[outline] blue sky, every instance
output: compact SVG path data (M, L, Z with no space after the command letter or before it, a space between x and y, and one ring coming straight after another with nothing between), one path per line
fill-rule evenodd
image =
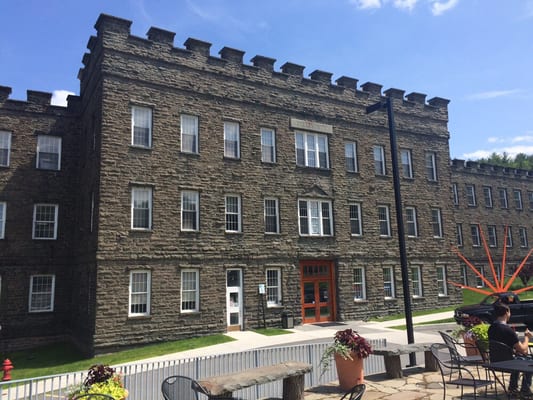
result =
M274 58L276 71L287 61L305 66L304 76L317 69L333 73L333 81L343 75L359 79L359 83L372 82L382 84L384 89L395 88L450 100L449 113L451 158L476 159L494 152L515 155L518 151L533 155L533 0L177 0L0 0L0 85L13 87L11 98L25 100L27 89L52 92L56 103L61 103L65 91L80 94L77 76L89 37L95 34L94 25L100 12L132 20L132 34L143 37L151 26L176 32L174 46L181 47L189 36L213 43L211 54L216 56L224 45L245 51L245 63L257 54Z

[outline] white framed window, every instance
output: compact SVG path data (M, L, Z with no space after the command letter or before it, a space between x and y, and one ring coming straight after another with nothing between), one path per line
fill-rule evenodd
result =
M301 236L333 236L332 208L332 202L327 200L303 199L298 199L299 232Z
M282 298L281 293L281 270L278 268L266 268L266 293L267 307L277 307L281 306L281 302Z
M224 121L224 157L235 159L240 159L240 124L236 122Z
M476 202L475 189L474 185L468 184L465 187L465 192L467 200L467 205L470 206L476 206Z
M453 183L452 186L453 204L453 205L457 206L458 204L459 206L458 184L457 186L457 183Z
M407 149L401 149L400 152L401 166L402 176L405 178L413 178L412 158L411 154L411 150Z
M363 267L353 267L353 295L354 301L360 301L366 299L366 290L365 271Z
M493 206L492 193L492 188L489 186L483 186L483 192L485 207L490 208L494 207Z
M519 227L519 233L520 247L524 248L528 247L527 230L527 228L525 227Z
M379 231L379 235L382 237L390 237L391 235L390 212L389 207L385 205L380 205L382 206L378 206L378 215Z
M395 287L394 274L394 270L392 266L386 266L388 267L383 267L383 274L384 294L384 298L387 299L391 299L395 298Z
M479 247L480 245L480 235L479 226L477 225L472 225L470 226L471 232L472 247Z
M190 191L182 191L181 202L181 231L199 231L199 192L195 191Z
M484 281L481 277L476 274L475 278L476 282L476 287L485 287L485 283ZM485 267L484 265L480 265L476 268L483 278L484 276L485 278Z
M10 163L11 138L11 132L5 131L0 131L0 166L4 167L8 167Z
M507 233L507 240L506 247L510 248L513 247L512 229L512 227L510 226L508 226Z
M413 207L406 207L405 211L406 225L406 232L408 237L417 237L418 235L417 218L416 213L416 209Z
M488 245L491 247L497 247L497 235L496 226L492 225L488 225L487 227L488 239Z
M329 169L329 162L328 139L326 135L317 134L305 132L295 132L296 160L297 165L301 166L324 169Z
M517 189L516 189L514 190L513 191L513 195L515 204L515 208L518 210L522 210L523 209L522 196L521 190Z
M129 317L140 316L145 316L150 315L151 284L151 271L130 271L129 290Z
M508 202L507 189L503 188L499 188L498 190L500 203L500 207L504 209L507 209L508 207Z
M62 138L60 137L44 135L38 135L37 142L37 163L36 168L40 169L53 170L60 170L61 162L61 148Z
M237 195L225 195L225 232L242 232L241 221L242 216L241 211L241 197Z
M6 217L7 203L5 202L0 202L0 239L4 239L5 237L5 231Z
M148 107L132 106L131 109L131 142L132 146L147 148L152 148L152 109Z
M443 297L448 295L446 266L437 265L436 269L437 291L439 297Z
M185 114L181 114L180 118L181 140L181 151L187 153L199 154L198 144L199 140L199 120L197 116L189 115Z
M433 235L434 238L441 238L443 237L443 233L442 220L441 210L437 208L432 208L431 211L431 215L432 219L431 223L432 227Z
M528 191L527 193L528 197L528 202L530 211L531 210L533 210L533 191Z
M280 233L279 220L279 200L276 198L264 198L264 213L265 233L276 234Z
M30 278L29 307L29 313L50 312L54 310L55 279L55 275L32 275Z
M261 161L267 163L276 163L276 139L275 130L270 128L261 128Z
M199 311L199 274L198 270L192 269L185 269L181 271L181 307L180 309L181 313L190 313Z
M33 221L33 227L32 238L42 240L55 240L57 237L58 213L58 204L34 204Z
M463 246L463 236L462 225L461 223L457 223L456 226L456 238L457 244L459 247Z
M360 203L350 203L349 206L350 231L351 236L362 236L362 224L361 211L361 207Z
M152 227L152 188L148 187L139 187L132 187L131 214L131 228L138 230L150 230Z
M374 145L373 148L374 166L376 175L385 175L386 173L385 156L384 147L380 145Z
M427 179L430 181L437 181L436 155L436 153L434 152L427 152L425 155L425 163Z
M358 170L357 159L357 150L356 143L354 142L347 142L349 143L345 143L345 163L346 171L351 172L357 172Z
M422 279L421 270L420 266L413 266L410 268L411 272L411 281L412 297L414 298L418 298L423 296L422 285Z

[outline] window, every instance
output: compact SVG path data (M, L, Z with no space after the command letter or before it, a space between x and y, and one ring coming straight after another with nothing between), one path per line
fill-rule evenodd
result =
M150 301L151 279L151 273L148 271L130 271L129 296L129 316L145 316L150 315Z
M438 266L436 267L437 277L437 284L438 296L440 297L447 296L447 285L446 280L447 282L446 273L446 267L444 266Z
M507 189L503 188L499 188L498 190L499 194L500 206L501 208L506 209L508 208L508 204Z
M422 297L422 287L421 272L421 268L418 266L415 266L411 267L411 273L412 293L412 297Z
M240 159L240 127L238 123L234 122L230 122L226 121L224 124L224 157L236 159Z
M192 153L196 154L199 152L198 147L198 117L190 115L182 114L181 117L181 152Z
M281 272L279 268L267 268L266 271L266 293L267 307L274 307L281 306Z
M0 239L4 239L5 237L5 232L6 214L6 209L7 207L6 202L0 202Z
M521 190L516 189L514 190L513 191L513 195L515 204L515 208L518 210L522 210L523 208L522 197Z
M383 271L384 291L384 298L386 299L390 299L395 298L395 294L394 275L393 267L383 267Z
M406 232L408 237L417 237L418 235L417 221L416 214L416 209L413 207L406 207L405 211L406 217Z
M528 191L528 197L529 209L532 210L533 210L533 191Z
M383 146L375 145L377 146L373 146L374 161L375 173L377 175L385 175L386 173L385 162L385 157L384 148Z
M298 166L302 166L325 169L329 168L328 140L327 136L302 132L295 132L296 152L296 162Z
M225 195L225 218L226 216L225 231L228 232L241 232L241 200L240 196L234 195Z
M181 271L181 307L180 311L184 313L199 312L199 275L198 270L190 269L185 269Z
M436 153L433 152L429 152L425 154L425 163L426 169L427 179L431 181L437 181L436 159Z
M181 231L199 231L199 193L195 191L183 191L181 198Z
M494 207L493 206L492 193L492 188L489 186L484 186L483 188L483 192L485 207L490 208Z
M390 217L389 208L388 206L378 206L378 212L379 232L380 236L385 237L390 237L391 235Z
M529 246L528 245L527 234L527 229L524 227L519 227L519 233L520 247L524 248Z
M276 147L275 132L273 129L265 128L261 128L261 136L262 162L271 163L276 163Z
M11 141L11 133L6 131L0 131L0 166L7 167L9 166L10 157Z
M455 206L459 205L458 187L457 183L453 183L452 186L453 203Z
M33 275L30 279L29 308L29 312L49 312L54 310L55 275Z
M353 268L353 287L354 301L365 300L366 296L366 290L365 277L364 268L360 267Z
M510 248L513 247L512 231L512 227L510 226L508 226L507 231L507 238L506 247Z
M331 201L310 199L308 200L300 199L298 202L299 230L301 236L332 236L333 232L332 215L332 208Z
M61 138L52 136L39 135L37 143L37 169L56 170L60 170L61 158Z
M463 246L463 239L462 224L458 223L457 222L456 226L457 246Z
M132 229L147 230L151 229L152 225L152 189L147 187L132 187L131 218L131 225Z
M496 226L492 225L490 225L487 227L488 237L488 243L490 247L497 247L497 235Z
M362 227L361 210L361 206L358 202L349 204L350 232L352 236L362 236Z
M411 154L411 150L403 149L401 149L400 152L401 164L402 176L405 178L413 178L412 161Z
M132 145L140 147L149 148L152 146L152 109L147 107L132 106L131 110L132 112L131 128L132 130Z
M58 205L54 204L34 204L33 225L32 239L51 240L55 240L57 236L58 209Z
M441 214L441 210L436 208L432 209L431 210L431 215L432 219L431 223L433 232L433 237L435 238L439 238L443 237L442 220Z
M264 213L265 229L265 233L277 234L280 232L279 225L279 202L277 198L264 198Z
M476 287L485 287L485 282L481 277L476 274L475 281L476 279ZM484 276L485 278L485 267L484 265L480 265L476 268L483 278Z
M467 184L465 187L466 196L467 200L467 205L470 206L476 206L475 188L474 185Z
M345 156L346 170L349 172L357 172L357 163L356 148L356 144L355 142L351 142L349 143L345 143Z
M479 247L480 245L480 237L479 226L477 225L471 225L471 230L472 246L475 247Z

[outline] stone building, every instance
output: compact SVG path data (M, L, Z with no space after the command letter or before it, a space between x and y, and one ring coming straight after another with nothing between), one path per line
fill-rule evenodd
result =
M395 89L382 90L381 85L344 76L332 83L332 73L317 70L304 77L304 67L287 61L276 71L273 58L255 55L247 65L242 51L224 46L215 57L208 42L188 38L183 48L174 46L174 33L151 27L145 39L130 35L130 21L102 14L95 25L97 35L90 38L80 74L80 96L70 96L68 108L50 106L50 94L29 91L27 101L9 100L10 88L0 86L0 305L1 343L11 348L69 338L90 354L120 347L261 326L280 326L282 312L290 312L296 324L369 318L404 311L387 113L366 114L367 107L388 98L394 105L411 300L413 309L431 309L459 303L461 292L446 282L461 280L461 262L450 250L456 239L456 214L450 187L469 175L450 165L447 100Z

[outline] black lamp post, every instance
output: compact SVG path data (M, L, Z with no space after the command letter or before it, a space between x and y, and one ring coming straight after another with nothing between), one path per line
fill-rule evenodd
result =
M386 109L388 116L389 131L392 168L396 211L399 249L400 257L403 290L404 304L408 344L414 343L414 337L412 317L410 289L405 237L400 186L400 177L398 163L398 157L396 137L392 98L388 97L385 101L381 101L366 108L366 113L369 114L373 112ZM410 353L410 366L416 365L416 353Z

